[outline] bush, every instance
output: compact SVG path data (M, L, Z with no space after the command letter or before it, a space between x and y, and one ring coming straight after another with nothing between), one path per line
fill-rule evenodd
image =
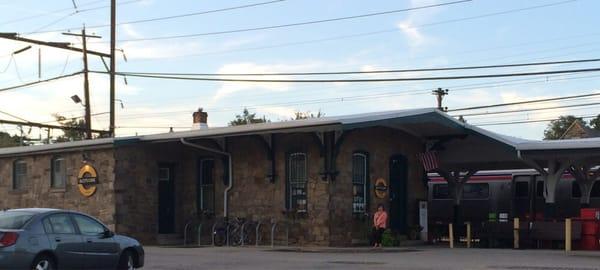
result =
M385 230L382 236L382 245L386 247L399 246L400 242L399 239L391 230L387 229L388 230Z

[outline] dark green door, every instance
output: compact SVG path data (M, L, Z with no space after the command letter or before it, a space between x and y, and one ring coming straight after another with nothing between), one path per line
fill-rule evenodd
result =
M159 216L159 234L168 234L176 232L174 224L175 220L175 197L174 174L174 166L163 164L159 166L158 189L159 196L158 200L159 210L158 208Z
M405 157L401 155L396 155L391 157L389 167L390 171L389 184L390 208L388 213L390 218L389 224L391 229L400 233L406 233L407 229L406 219L407 213L407 201L406 197L407 189L407 179L408 175L407 170L407 161Z

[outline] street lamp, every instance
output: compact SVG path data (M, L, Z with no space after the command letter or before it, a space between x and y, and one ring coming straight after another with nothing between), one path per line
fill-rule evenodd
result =
M73 95L72 97L71 95L71 99L72 99L74 103L78 104L81 103L83 107L84 106L85 106L82 102L81 98L77 95Z

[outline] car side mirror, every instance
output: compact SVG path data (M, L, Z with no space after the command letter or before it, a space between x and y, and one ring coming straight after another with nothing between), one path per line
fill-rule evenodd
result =
M102 235L103 238L109 238L114 236L114 233L113 232L109 230L105 230L103 234Z

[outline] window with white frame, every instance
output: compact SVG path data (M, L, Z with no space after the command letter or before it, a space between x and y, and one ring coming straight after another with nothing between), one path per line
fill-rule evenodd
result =
M54 157L51 162L51 171L52 169L51 178L51 188L65 188L66 180L67 179L66 172L66 160L62 157Z
M25 186L25 182L27 177L27 163L23 160L16 160L13 164L13 189L16 190L21 189Z
M367 195L368 159L366 154L362 153L354 153L352 157L352 174L353 196L353 213L365 213L367 206Z
M289 208L294 210L299 213L303 213L307 212L307 182L308 178L307 173L307 158L305 153L291 153L288 158L288 196L289 194L288 201Z

